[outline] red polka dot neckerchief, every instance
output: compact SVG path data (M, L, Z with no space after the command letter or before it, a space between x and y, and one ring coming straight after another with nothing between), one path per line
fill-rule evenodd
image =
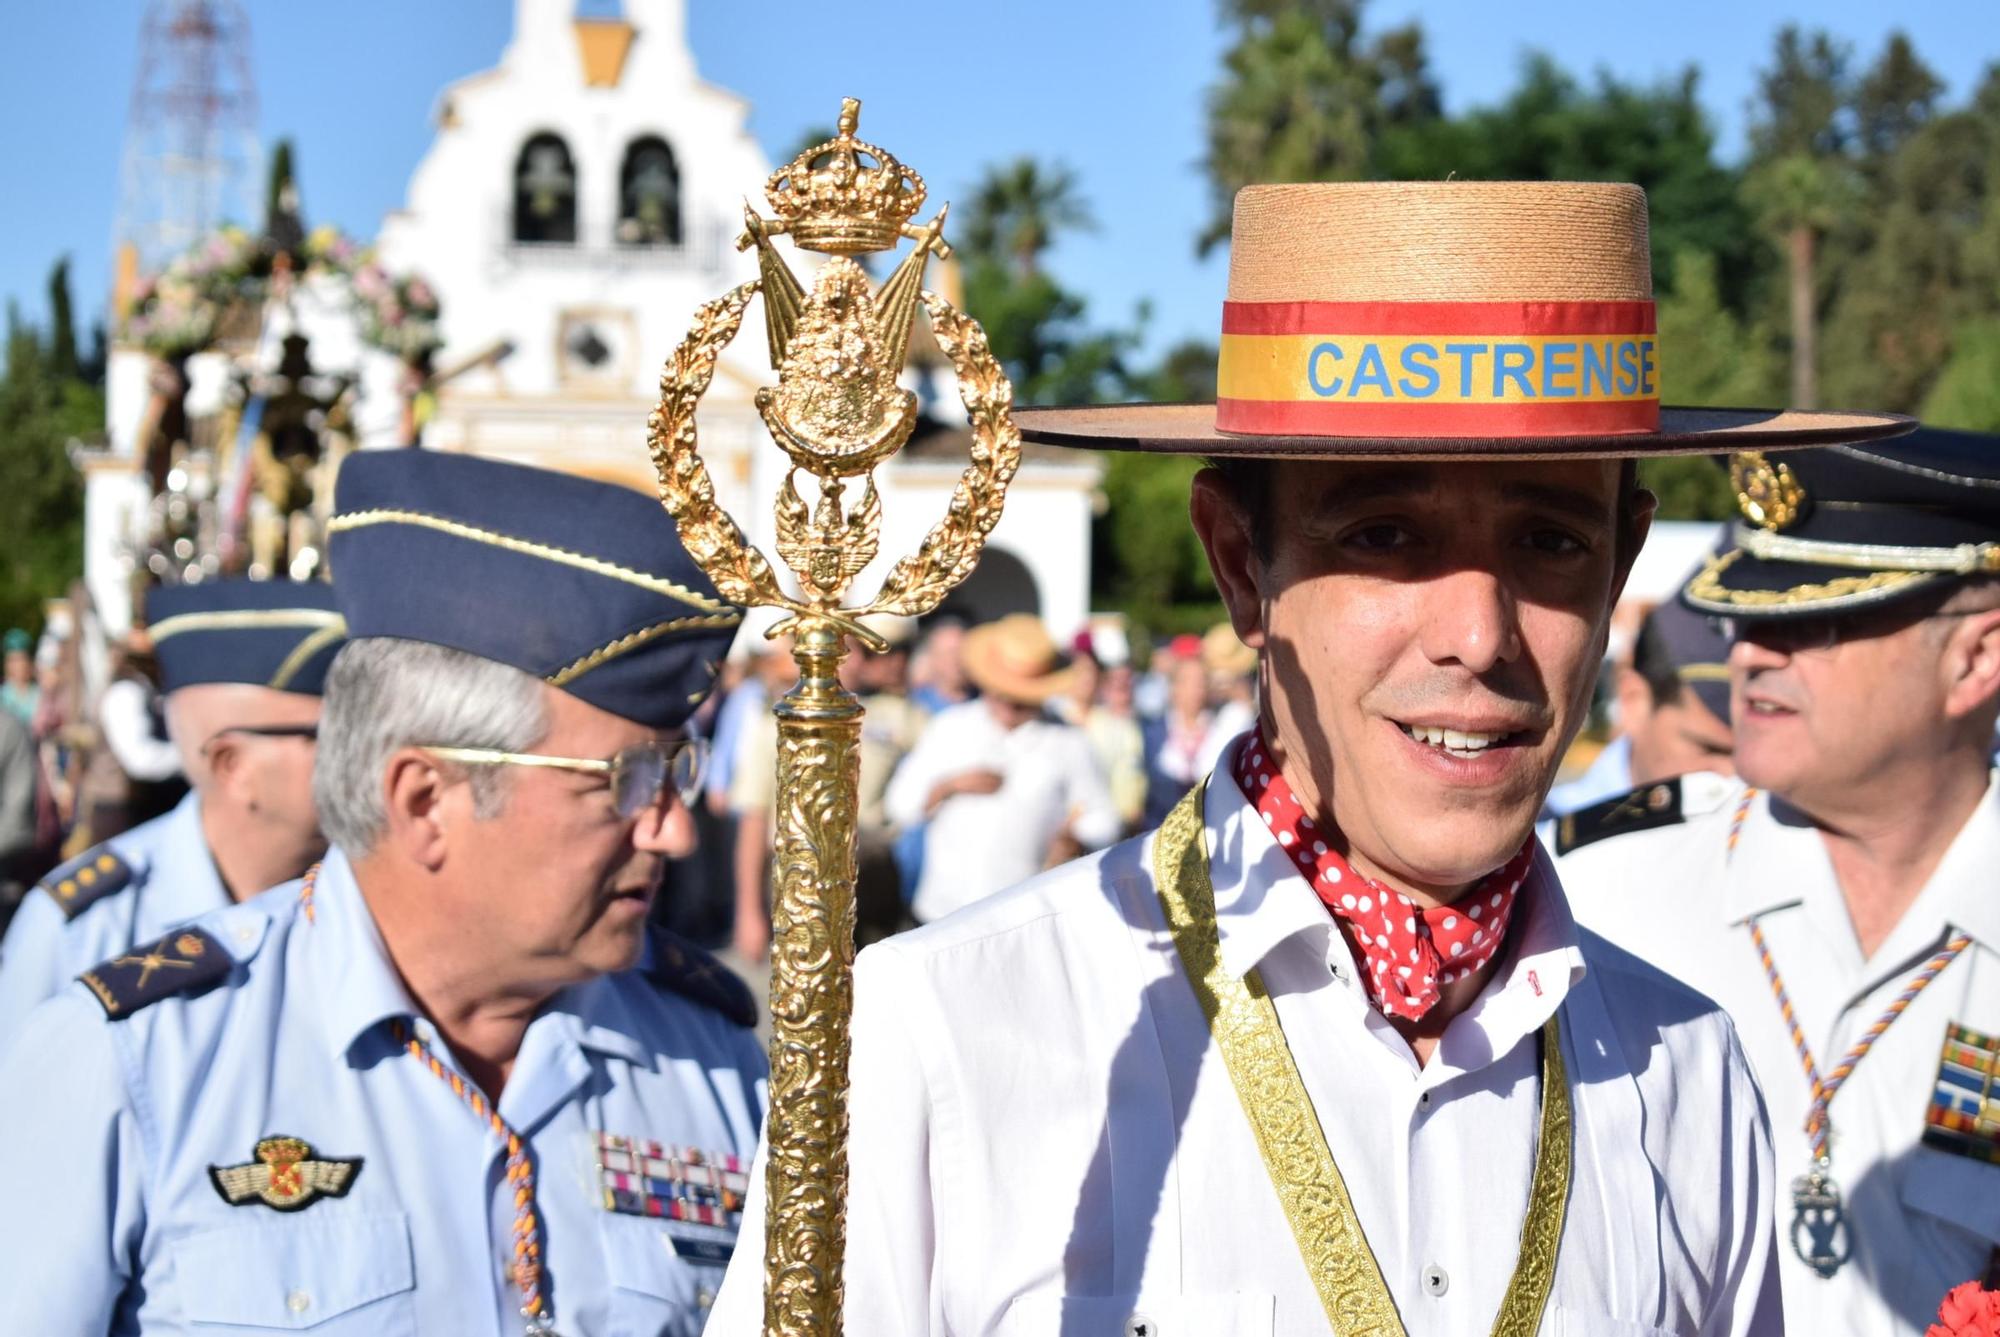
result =
M1503 944L1519 890L1532 862L1533 838L1510 861L1453 904L1423 910L1401 892L1357 872L1327 837L1328 830L1303 810L1258 731L1237 750L1233 777L1309 885L1335 917L1349 925L1361 956L1363 984L1371 1003L1388 1017L1419 1021L1440 1001L1440 986L1474 973L1491 960Z
M541 1285L543 1272L540 1218L536 1197L536 1172L525 1142L494 1109L476 1085L467 1082L440 1061L421 1038L413 1034L401 1018L391 1020L391 1032L400 1046L448 1086L507 1148L506 1180L513 1186L514 1208L511 1277L521 1298L520 1312L527 1337L555 1337ZM306 872L300 898L301 910L309 924L316 924L315 886L322 866L316 863Z

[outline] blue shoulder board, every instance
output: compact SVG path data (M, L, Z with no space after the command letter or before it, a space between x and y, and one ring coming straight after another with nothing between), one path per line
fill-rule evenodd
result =
M134 875L132 868L109 845L99 844L47 874L37 885L54 899L67 920L73 919L95 902L130 885Z
M1556 853L1560 855L1613 836L1678 824L1685 820L1681 777L1640 785L1627 792L1564 816L1557 823Z
M651 961L646 974L654 983L718 1012L740 1027L754 1027L759 1016L755 997L747 983L711 954L676 933L656 927L652 930Z
M227 976L234 963L230 955L215 938L202 929L190 926L172 931L165 936L91 968L78 977L97 999L110 1020L120 1020L166 997L198 991Z

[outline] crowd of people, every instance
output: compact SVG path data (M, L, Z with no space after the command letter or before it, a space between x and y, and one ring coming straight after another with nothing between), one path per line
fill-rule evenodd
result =
M2000 440L1864 413L1660 408L1643 194L1629 186L1455 184L1254 187L1239 197L1218 404L1017 411L1028 440L1204 454L1188 503L1227 621L1146 649L1108 620L1062 640L1032 615L868 623L888 653L849 655L841 671L865 707L857 798L860 921L846 1082L845 1330L855 1334L1464 1332L1711 1335L1993 1333L2000 1316L2000 924L1988 879L2000 851ZM148 592L141 630L86 673L94 622L78 603L36 643L10 636L0 729L10 866L27 879L0 953L0 1275L16 1327L67 1335L238 1331L757 1334L765 1327L768 1071L748 970L771 953L771 853L787 832L773 708L796 673L775 622L725 599L654 500L611 484L456 453L358 451L339 470L324 582L211 580ZM1604 668L1617 605L1655 512L1632 455L1729 451L1740 519ZM1609 701L1622 732L1561 788L1553 785L1588 717ZM1438 347L1460 360L1460 401L1392 403L1387 345L1411 402L1440 389ZM1539 396L1596 363L1595 394Z
M1019 612L973 626L949 614L923 625L905 617L868 620L889 649L871 654L856 644L843 664L846 686L864 703L859 789L858 933L863 944L945 916L1006 887L1148 827L1254 718L1255 655L1222 623L1203 636L1177 635L1146 651L1118 620L1100 622L1059 643L1037 616ZM739 634L717 690L691 724L712 739L703 818L712 851L675 873L706 932L745 965L764 961L769 942L777 731L770 708L797 678L788 640L764 635L776 618L752 616Z

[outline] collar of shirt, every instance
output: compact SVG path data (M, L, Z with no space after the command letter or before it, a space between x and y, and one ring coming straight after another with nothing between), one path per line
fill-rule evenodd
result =
M1733 926L1774 911L1802 905L1814 918L1844 930L1828 935L1835 941L1852 941L1851 921L1819 829L1803 818L1782 818L1772 811L1771 794L1759 792L1744 823L1744 836L1730 860L1729 893L1721 901L1724 923ZM2000 948L2000 900L1991 895L1990 870L2000 863L2000 772L1989 776L1989 786L1923 888L1874 958L1892 970L1909 957L1933 950L1947 927L1958 927L1989 948ZM1733 819L1737 799L1724 806L1726 818ZM1862 966L1856 946L1854 967Z
M203 832L198 794L191 790L170 810L163 821L159 842L149 854L146 886L137 903L138 919L135 936L140 942L162 935L170 928L232 903Z
M1585 771L1572 780L1554 786L1544 803L1542 814L1543 818L1558 818L1631 789L1633 785L1630 760L1631 740L1629 734L1622 734L1603 747Z
M1226 753L1207 784L1204 813L1222 963L1232 976L1241 977L1282 945L1299 938L1353 1001L1355 1014L1390 1047L1414 1061L1406 1042L1370 1004L1330 915L1229 775L1237 740ZM1505 1055L1553 1014L1586 972L1576 926L1545 853L1538 849L1509 932L1512 940L1479 996L1450 1023L1424 1073L1427 1084L1485 1066Z
M423 1016L398 977L344 852L335 847L326 854L314 887L314 922L303 926L307 951L322 982L321 1018L332 1055L344 1061L356 1045L383 1023L396 1018L417 1019ZM602 1051L647 1067L652 1063L646 1050L620 1022L621 1010L610 978L601 977L561 991L536 1015L523 1038L515 1069L518 1074L559 1052L578 1047ZM521 1083L510 1079L509 1093Z

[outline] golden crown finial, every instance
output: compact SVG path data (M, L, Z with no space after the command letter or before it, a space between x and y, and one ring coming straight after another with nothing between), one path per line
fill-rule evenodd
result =
M856 138L860 107L858 99L844 98L835 137L805 150L767 179L766 196L778 218L762 229L769 234L787 233L800 248L833 254L851 255L892 249L901 237L916 235L909 222L925 201L926 188L920 175L874 144Z

